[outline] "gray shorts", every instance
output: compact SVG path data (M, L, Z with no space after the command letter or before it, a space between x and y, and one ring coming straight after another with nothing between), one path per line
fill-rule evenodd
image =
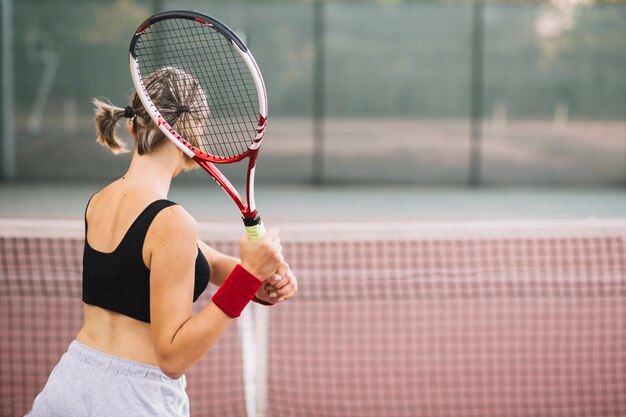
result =
M189 402L185 389L186 385L185 376L175 380L168 377L157 367L119 358L100 352L77 341L73 341L52 372L42 392L36 397L32 409L26 417L64 417L157 416L189 416Z

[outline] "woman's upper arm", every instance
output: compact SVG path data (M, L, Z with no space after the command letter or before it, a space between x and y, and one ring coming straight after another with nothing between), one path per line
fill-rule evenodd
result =
M146 237L146 241L150 255L150 309L152 336L157 359L166 356L172 341L177 332L192 315L192 309L194 285L195 261L197 254L197 225L194 219L180 206L173 206L162 211L155 219Z

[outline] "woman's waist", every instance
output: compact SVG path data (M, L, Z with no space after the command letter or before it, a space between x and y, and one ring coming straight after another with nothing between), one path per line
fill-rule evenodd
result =
M122 359L134 361L153 366L158 366L152 342L150 324L139 321L119 313L107 310L100 307L84 304L84 323L76 337L76 341L96 350Z

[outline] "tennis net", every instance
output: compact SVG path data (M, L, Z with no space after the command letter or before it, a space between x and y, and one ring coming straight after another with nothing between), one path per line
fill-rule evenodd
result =
M254 382L265 387L267 400L251 412L259 416L464 417L517 416L626 416L626 221L583 220L579 221L462 222L398 224L297 224L280 227L286 255L300 282L298 298L269 310L269 347L266 353L267 373ZM80 282L82 247L82 223L71 221L0 221L0 416L23 416L81 324ZM247 395L242 358L245 343L234 325L212 351L187 375L192 416L245 416ZM239 228L213 224L201 224L201 237L219 250L236 255ZM211 293L203 295L197 309L209 302Z

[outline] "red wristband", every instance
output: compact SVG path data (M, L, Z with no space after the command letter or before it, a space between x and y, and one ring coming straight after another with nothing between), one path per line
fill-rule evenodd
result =
M238 264L233 270L212 298L213 303L216 305L229 316L233 318L239 317L241 313L246 306L253 298L263 283Z

